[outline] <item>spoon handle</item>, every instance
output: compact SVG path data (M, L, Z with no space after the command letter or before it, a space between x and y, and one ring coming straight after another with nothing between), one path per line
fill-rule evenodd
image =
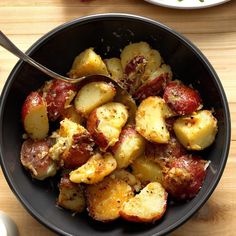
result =
M69 78L63 76L56 73L45 67L28 56L24 53L18 48L14 45L12 41L1 31L0 32L0 45L7 50L12 53L19 58L28 63L34 67L38 69L49 76L56 79L60 79L64 81L69 81ZM73 82L72 80L69 82Z

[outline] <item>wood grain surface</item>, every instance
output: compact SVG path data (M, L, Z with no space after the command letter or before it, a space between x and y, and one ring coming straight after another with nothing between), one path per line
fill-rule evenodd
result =
M177 10L164 8L152 5L142 0L92 0L87 2L83 2L78 0L40 0L36 1L20 0L0 0L0 29L12 39L15 44L25 51L38 39L44 34L63 23L81 16L98 13L113 12L119 12L136 14L148 17L159 21L176 30L181 33L193 42L205 55L213 65L220 78L226 92L228 100L230 106L232 125L231 147L229 157L225 171L219 184L212 196L204 206L186 223L171 234L171 236L231 236L236 235L236 1L234 0L220 6L199 10ZM35 236L40 235L49 236L55 234L40 224L25 210L11 191L1 171L0 172L0 209L6 212L15 221L22 236ZM15 57L0 47L0 91L1 91L8 76L14 65L18 61Z

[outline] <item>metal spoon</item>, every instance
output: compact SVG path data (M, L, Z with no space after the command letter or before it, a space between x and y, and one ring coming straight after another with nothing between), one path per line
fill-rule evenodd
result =
M122 84L117 81L116 81L110 77L103 75L89 75L77 78L71 78L63 76L49 69L37 62L27 55L14 45L12 41L1 31L0 32L0 45L7 50L12 53L19 58L28 63L37 69L41 71L51 77L55 79L59 79L66 82L75 83L85 82L85 80L90 81L103 81L110 82L116 86L117 92L117 98L118 102L121 102L129 108L130 117L130 120L133 120L135 115L136 110L136 106L135 102L131 96L125 89Z
M17 227L15 223L8 215L1 211L0 212L0 231L2 236L17 236L19 235Z

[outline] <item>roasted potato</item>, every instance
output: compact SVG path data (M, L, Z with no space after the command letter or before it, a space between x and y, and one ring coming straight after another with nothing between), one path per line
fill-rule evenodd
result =
M141 190L141 183L139 179L134 175L128 171L124 169L118 169L113 172L112 172L110 176L111 178L115 178L120 179L124 181L129 185L130 185L133 190L133 191L138 192Z
M183 146L189 150L202 150L209 146L214 142L216 134L218 129L217 125L217 121L215 117L213 116L211 111L207 110L202 110L190 115L178 118L174 124L174 131L178 139Z
M169 164L173 159L174 158L178 158L182 156L183 155L187 154L187 151L183 146L177 139L175 136L171 135L170 139L167 144L163 144L153 143L148 142L146 145L145 154L148 159L153 161L159 165L162 169L162 171L165 171Z
M146 64L144 72L142 76L141 77L142 83L143 83L148 80L153 73L160 67L163 60L162 59L160 54L157 50L153 49L152 48L149 52L149 55L147 57L147 64Z
M120 212L120 216L125 219L129 221L140 222L153 222L161 218L165 212L166 211L167 201L167 194L165 190L160 183L156 182L153 182L148 184L145 188L141 190L141 192L133 197L123 204L123 206Z
M127 91L132 95L141 84L142 83L141 78L145 70L150 54L151 49L149 45L145 42L138 42L140 43L135 43L127 45L122 51L120 56L121 60L122 67L124 72L126 87Z
M27 97L22 107L21 114L22 120L24 127L25 130L29 137L35 140L45 139L48 134L49 130L49 122L47 114L47 105L43 98L42 97L38 92L31 92Z
M149 76L144 82L136 91L133 95L134 99L141 101L142 100L150 96L158 96L162 95L165 88L167 84L172 78L172 72L170 66L166 65L167 64L163 64L151 74Z
M106 177L103 181L97 184L87 186L86 191L87 207L89 215L95 220L104 222L111 221L117 219L120 215L119 213L122 208L123 204L133 196L133 192L130 186L124 181L118 178L114 178Z
M47 81L43 87L42 90L43 97L46 101L47 105L48 116L51 121L54 121L58 119L62 115L63 111L69 107L71 102L75 96L77 90L77 86L68 82L60 81L62 80L52 79L54 80Z
M108 72L105 64L100 56L94 52L93 48L88 48L82 52L75 58L71 69L68 74L71 78L76 78L88 75L95 75L97 74L104 75L108 76L109 74Z
M126 107L122 104L120 103L111 102L113 103L108 103L101 106L91 112L88 118L87 123L87 128L93 137L97 145L99 145L100 149L104 151L110 146L112 146L118 141L121 130L124 125L125 125L128 118L128 111Z
M122 84L123 82L124 76L123 69L121 64L121 60L118 58L112 58L108 59L105 59L104 61L107 67L108 71L110 74L112 78L113 79L117 82Z
M86 129L82 126L66 118L60 122L60 127L58 131L53 133L52 137L56 140L55 144L50 148L49 153L50 157L54 160L57 160L63 162L62 164L67 168L76 168L81 165L85 163L93 153L94 142L92 138Z
M163 179L163 177L162 170L158 163L155 163L154 161L147 157L143 155L134 160L134 161L131 165L132 170L132 174L138 178L144 186L149 183L152 182L157 182L162 183Z
M185 155L174 159L172 163L170 164L168 172L164 173L163 185L168 193L169 193L175 198L183 200L190 199L196 196L202 186L206 173L207 161L195 156L189 155Z
M95 144L90 134L86 131L82 132L84 133L80 133L73 135L71 146L65 150L61 156L65 168L73 169L78 167L86 163L90 157L94 154L94 146Z
M202 101L200 95L197 91L190 87L183 84L179 81L172 81L166 86L163 97L166 102L171 109L176 113L180 115L188 115L193 113L193 112L198 110L202 108Z
M79 90L75 98L74 103L76 109L82 116L87 117L91 111L100 106L106 103L111 102L114 97L116 93L116 89L115 88L111 83L107 83L102 81L98 82L92 82L85 85Z
M174 115L168 107L163 99L159 97L151 96L153 97L149 97L142 101L137 110L136 117L136 130L145 138L149 141L159 143L168 143L169 139L170 139L170 135L165 123L165 118L170 117Z
M135 127L131 126L126 126L122 131L119 137L119 140L111 149L117 162L117 168L125 168L130 164L139 156L144 153L145 147L145 141L143 137L135 130Z
M73 183L69 180L69 176L67 175L65 175L61 177L59 185L59 194L57 202L58 205L66 209L70 210L74 212L81 212L85 209L86 205L86 202L84 193L84 189L81 185Z
M70 174L70 180L75 183L81 183L92 184L97 183L103 180L105 176L109 175L111 172L115 170L117 165L116 161L113 156L109 153L104 153L103 157L102 155L98 153L94 155L85 163L85 164L75 170L71 171Z
M147 62L148 58L149 60L150 54L151 49L147 42L139 42L137 43L133 43L126 46L122 51L120 56L121 60L122 67L124 72L127 74L133 73L135 71L137 64L131 65L133 63L131 63L134 58L143 57Z
M133 95L133 98L140 101L150 96L160 95L161 93L164 89L166 85L168 78L168 74L161 74L161 75L157 77L152 80L147 80L143 85L139 87Z
M28 139L23 142L21 149L20 157L22 165L29 171L30 171L32 177L39 180L43 180L47 178L55 175L58 169L56 162L51 159L48 154L49 153L49 149L52 144L52 140L48 139L40 140L35 141L31 139Z

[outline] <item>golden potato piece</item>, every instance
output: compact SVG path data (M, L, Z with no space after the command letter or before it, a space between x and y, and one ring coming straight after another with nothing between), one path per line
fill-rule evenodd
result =
M71 181L75 183L80 183L93 184L102 181L105 176L109 175L112 171L116 169L117 164L115 159L114 158L110 153L105 153L102 157L102 155L98 153L94 155L85 163L85 164L75 170L70 172L70 181Z
M47 111L47 105L42 96L37 92L31 92L27 97L25 100L21 111L24 128L27 133L32 139L37 140L41 140L48 136L49 128L49 121Z
M213 116L211 111L207 110L202 110L190 115L178 118L174 124L174 131L178 139L182 145L186 148L190 150L202 150L209 146L214 142L216 134L218 129L217 125L217 121L215 117Z
M146 61L150 56L150 53L151 49L148 43L144 42L139 42L137 43L133 43L126 46L122 51L120 56L121 60L121 62L123 70L125 70L126 67L129 62L134 58L138 56L142 56L145 57Z
M166 127L165 121L165 117L166 118L170 117L175 114L170 110L165 102L162 98L155 96L151 96L142 101L137 110L136 117L136 129L143 137L152 142L161 143L166 143L170 140L170 135Z
M76 110L85 117L87 117L90 112L96 108L108 102L111 102L116 93L116 91L115 87L111 84L101 81L97 81L99 82L92 82L85 85L80 89L75 98L74 103Z
M121 130L124 125L125 125L128 118L128 112L127 108L123 104L114 102L110 102L103 105L99 107L91 112L87 121L87 128L93 137L95 141L99 146L102 151L104 151L110 146L112 146L118 141Z
M132 187L132 188L135 192L139 192L141 189L141 183L139 179L134 176L134 175L127 171L123 169L119 169L112 172L113 173L109 176L112 178L115 178L120 179L124 181Z
M80 185L72 183L69 179L68 176L63 176L61 179L59 186L59 194L57 204L62 207L66 209L70 210L74 212L81 212L85 209L86 205L86 204L83 187Z
M131 165L132 170L132 174L138 178L141 182L144 186L145 185L151 182L157 182L162 183L163 179L163 176L161 167L156 163L143 155L135 159L135 160Z
M107 67L108 71L111 75L112 79L113 79L118 82L118 83L122 81L124 76L123 73L122 65L121 64L121 60L118 58L111 58L109 59L105 59L104 61Z
M112 148L112 151L117 162L117 167L120 168L125 168L131 163L139 156L143 154L145 147L145 139L138 133L137 132L134 127L130 126L126 126L122 131L120 135L119 140Z
M160 53L156 50L155 49L151 49L150 52L149 58L147 62L147 64L145 68L144 75L143 73L142 78L143 82L145 82L150 76L150 75L154 72L161 66L162 60Z
M84 134L88 133L86 129L82 126L78 124L67 118L66 118L60 122L60 129L52 134L52 138L54 138L56 139L56 143L49 149L49 156L54 160L59 160L60 157L65 151L70 149L73 143L76 134L77 135Z
M115 178L106 177L103 181L97 184L87 186L86 193L87 202L88 206L87 208L90 216L94 219L100 221L106 222L107 221L111 221L116 219L120 216L119 213L124 203L132 197L133 197L133 192L131 188L125 181Z
M167 194L165 190L160 183L156 182L153 182L148 184L145 188L141 190L141 192L126 202L125 202L121 211L120 212L120 216L125 219L129 221L140 222L153 222L161 218L165 212L166 211L167 199Z
M104 75L109 75L105 64L100 56L94 52L93 48L89 48L79 54L74 60L72 67L68 74L72 78L82 77L82 76L99 74Z

